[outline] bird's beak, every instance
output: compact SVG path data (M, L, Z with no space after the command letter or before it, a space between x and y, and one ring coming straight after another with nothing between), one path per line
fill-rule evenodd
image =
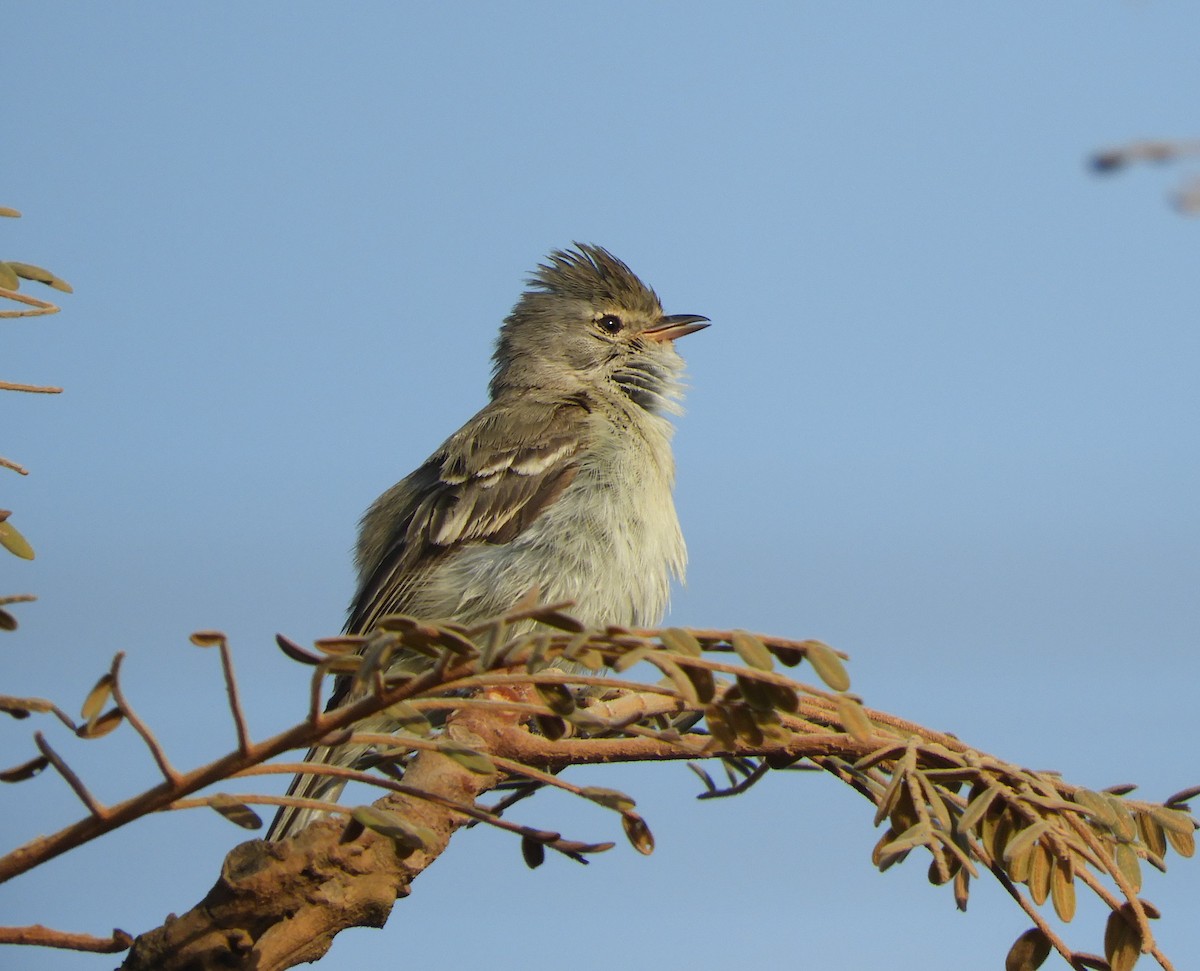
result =
M683 314L663 317L658 325L642 331L640 336L655 341L673 341L679 338L706 328L710 325L709 318L703 316L690 314Z

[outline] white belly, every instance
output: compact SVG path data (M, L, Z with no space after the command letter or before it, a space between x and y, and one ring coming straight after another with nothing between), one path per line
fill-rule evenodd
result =
M574 600L573 614L591 627L610 623L648 627L660 622L668 604L671 577L683 579L686 552L672 498L674 471L669 442L670 423L656 415L638 431L621 433L607 424L599 429L573 483L525 532L507 545L479 545L463 550L434 571L422 593L428 616L450 616L469 624L506 610L536 585L543 601ZM595 421L608 423L608 418L597 415Z

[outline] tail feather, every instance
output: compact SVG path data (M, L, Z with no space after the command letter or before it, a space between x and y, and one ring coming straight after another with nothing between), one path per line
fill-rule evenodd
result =
M315 774L297 774L292 780L287 792L288 796L332 802L336 802L345 786L345 780ZM266 836L269 841L282 840L297 833L326 814L320 810L290 806L281 806L277 812ZM305 758L306 762L330 765L347 765L354 759L345 757L349 754L342 751L349 746L335 747L321 746L310 749Z

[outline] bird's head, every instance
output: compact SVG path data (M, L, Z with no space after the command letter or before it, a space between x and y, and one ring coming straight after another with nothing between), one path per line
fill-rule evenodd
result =
M673 344L674 340L708 326L707 318L696 315L664 315L658 296L635 275L628 266L601 247L575 243L574 249L554 251L532 276L526 290L502 326L494 358L491 396L537 387L571 391L589 388L612 388L625 394L636 404L652 412L676 410L683 363Z

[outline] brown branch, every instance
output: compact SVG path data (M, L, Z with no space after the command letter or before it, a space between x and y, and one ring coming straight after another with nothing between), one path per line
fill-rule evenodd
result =
M234 669L230 649L226 638L222 637L218 645L221 659L223 676L225 683L231 714L235 723L238 739L239 751L244 754L250 750L251 744L249 733L239 697Z
M0 467L4 467L23 475L29 475L28 470L24 467L15 462L0 456Z
M0 311L0 319L10 319L46 315L59 312L60 308L54 304L0 287L0 299L7 299L36 308L31 310L17 311Z
M79 777L53 749L46 740L41 732L35 732L34 737L36 745L42 754L59 773L89 810L95 819L104 820L108 815L108 810L93 796Z
M59 931L39 924L20 927L0 927L0 944L31 945L97 953L117 953L127 950L133 942L132 936L116 928L109 937L98 937L88 934Z
M38 393L55 394L63 392L63 388L52 386L40 386L14 383L5 381L0 381L0 390L16 391L32 393Z
M216 885L195 909L138 938L123 967L124 971L171 971L184 968L253 967L258 971L277 971L322 957L339 931L350 926L382 927L396 899L407 894L411 881L442 853L454 832L467 822L463 813L427 798L417 799L398 793L382 799L382 805L434 834L431 844L402 856L392 841L368 830L352 840L343 838L346 825L336 820L320 820L289 840L275 843L253 841L240 845L227 857ZM493 783L493 778L470 772L438 753L420 753L406 771L410 786L425 795L443 799L450 805L469 805Z
M123 651L115 655L110 671L112 681L111 688L117 707L143 740L168 783L176 786L180 778L178 771L172 766L161 745L148 727L135 712L124 695L119 680L119 670L125 656Z

